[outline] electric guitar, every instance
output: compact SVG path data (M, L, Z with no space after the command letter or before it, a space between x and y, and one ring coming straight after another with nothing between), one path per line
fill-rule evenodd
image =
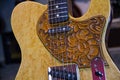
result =
M28 1L23 2L17 5L13 10L11 19L12 29L19 44L21 49L22 55L22 59L20 67L18 73L16 77L16 80L119 80L120 78L120 73L110 57L107 50L105 41L108 28L108 24L110 19L110 1L108 0L91 0L89 9L88 10L84 15L78 18L74 18L69 12L70 7L69 9L68 7L69 3L69 0L48 0L48 5L44 5L36 2ZM102 64L101 60L102 58L103 62ZM101 71L98 70L100 69Z

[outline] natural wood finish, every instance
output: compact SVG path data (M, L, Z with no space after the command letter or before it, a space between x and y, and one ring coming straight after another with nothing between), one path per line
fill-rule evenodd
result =
M74 30L72 30L66 33L58 33L53 35L49 34L48 35L48 31L51 27L51 26L48 21L48 13L46 12L40 17L40 21L38 22L37 31L38 35L40 39L43 43L44 45L54 57L58 59L59 61L67 63L74 63L78 64L79 68L84 67L82 68L89 67L90 67L90 63L92 59L98 56L101 56L102 52L100 49L101 47L101 37L103 29L105 25L105 17L103 16L96 16L84 21L76 21L72 20L72 19L67 22L70 24L66 25L70 27ZM62 28L62 25L61 26Z
M47 6L39 3L28 1L21 3L14 8L11 19L12 27L13 31L18 42L20 46L22 54L22 59L20 68L16 78L16 80L48 80L48 72L47 70L49 66L52 66L61 65L61 62L58 61L54 58L51 55L39 39L36 28L38 24L39 20L39 19L47 8ZM105 16L106 20L109 21L110 11L110 4L109 0L91 0L91 4L89 9L87 13L81 17L79 18L73 18L71 15L70 18L76 21L80 21L85 20L92 17L97 15L101 15ZM103 30L101 47L102 46L101 51L102 49L103 54L109 65L105 67L107 80L119 80L120 78L120 73L117 68L114 64L109 55L107 51L105 43L105 39L107 27L108 22L106 24ZM90 68L82 68L84 69L80 69L80 79L83 80L92 80L92 73Z

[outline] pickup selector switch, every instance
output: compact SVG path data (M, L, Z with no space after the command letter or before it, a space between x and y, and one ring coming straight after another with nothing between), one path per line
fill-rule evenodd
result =
M103 77L103 73L99 71L97 71L96 70L95 75L99 77Z
M103 60L99 57L94 58L91 62L91 66L92 72L93 80L106 80L105 72L104 68L104 64Z

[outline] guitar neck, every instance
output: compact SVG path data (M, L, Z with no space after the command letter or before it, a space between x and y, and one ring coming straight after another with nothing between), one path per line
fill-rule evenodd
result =
M63 22L67 21L69 17L68 16L68 4L67 0L48 0L48 11L49 15L48 13L49 17L49 23L52 24Z

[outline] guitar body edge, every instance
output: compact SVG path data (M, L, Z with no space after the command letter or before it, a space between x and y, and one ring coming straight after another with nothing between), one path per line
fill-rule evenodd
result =
M48 67L53 66L60 65L62 64L53 57L50 54L44 46L40 40L37 34L36 26L40 23L38 23L39 19L45 11L46 9L47 11L47 5L43 5L35 2L27 1L22 3L21 3L17 5L13 11L11 19L12 27L13 31L18 42L20 46L22 54L22 59L20 67L18 73L16 77L16 80L48 80ZM102 46L103 54L109 65L110 66L106 66L105 68L107 80L119 80L120 78L120 73L115 65L112 61L106 49L105 42L105 38L107 27L108 21L104 29L102 37ZM96 5L91 4L91 6L87 13L85 16L75 19L77 18L70 17L71 19L78 20L83 20L91 17L95 15L102 15L106 17L106 21L110 15L106 15L109 13L103 12L103 14L98 14L101 12L94 10L96 12L92 12L91 9ZM81 69L80 70L80 79L83 80L92 80L92 73L90 68L83 68ZM110 9L110 5L108 2L110 0L105 0L106 2L106 3L103 4L108 4ZM100 0L96 0L94 1L98 1L102 2ZM110 12L109 9L106 11Z

